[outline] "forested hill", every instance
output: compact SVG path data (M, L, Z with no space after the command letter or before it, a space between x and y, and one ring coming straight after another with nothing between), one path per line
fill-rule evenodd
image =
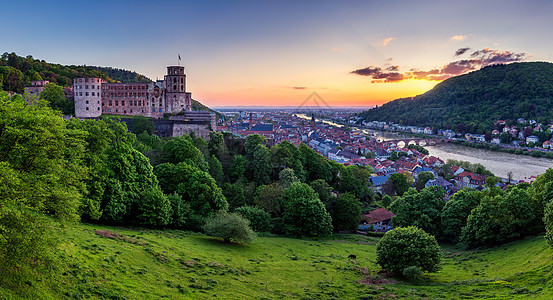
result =
M32 56L22 57L14 53L3 53L0 59L0 90L11 91L18 93L23 93L24 87L30 85L31 81L40 80L47 80L61 86L71 86L74 78L85 77L91 77L102 78L108 82L137 82L146 83L152 81L145 76L132 71L109 67L85 66L68 66L57 64L49 63L42 60L34 59ZM192 109L195 111L214 111L196 100L192 100Z
M406 125L429 126L435 129L456 129L458 124L462 124L466 126L468 132L477 133L483 133L491 129L495 120L506 120L508 124L513 123L519 118L532 119L545 124L550 123L553 119L553 64L545 62L526 62L489 66L467 74L448 79L435 86L432 90L412 98L404 98L395 100L360 114L366 121L390 121Z
M73 65L68 66L57 64L49 63L42 60L34 59L32 56L22 57L14 53L3 53L0 59L0 90L11 91L18 93L23 93L24 87L30 85L31 81L40 80L47 80L61 86L71 86L74 78L83 77L93 77L102 78L108 82L150 82L148 78L135 72L108 67L77 66Z
M144 83L148 83L152 81L152 80L143 75L137 73L133 71L129 71L127 70L109 67L100 67L94 66L90 67L97 70L105 74L110 78L116 81L124 83L131 82Z

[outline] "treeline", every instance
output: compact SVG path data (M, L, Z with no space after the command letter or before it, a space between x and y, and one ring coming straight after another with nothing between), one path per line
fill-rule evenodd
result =
M74 78L85 77L92 77L101 78L109 82L149 82L150 80L144 76L130 71L112 68L81 66L66 66L58 64L47 63L43 60L34 59L32 56L22 57L14 53L6 53L1 55L0 64L0 90L11 91L22 94L25 86L30 86L31 81L46 80L63 87L71 86Z
M419 96L394 100L376 108L364 112L359 115L368 121L390 121L404 125L427 126L437 129L450 129L457 131L485 134L493 129L494 121L499 120L506 120L508 125L514 125L518 118L531 119L544 124L550 123L553 104L553 64L544 62L528 62L485 67L478 71L448 79L439 84L431 90Z
M209 143L193 135L163 139L145 132L137 136L128 132L125 123L107 118L100 120L63 120L45 99L29 103L18 94L11 98L5 93L0 93L0 283L12 285L19 274L39 274L55 266L57 241L54 234L72 223L81 221L113 225L176 229L213 232L214 225L229 224L221 221L230 220L236 224L247 224L256 231L295 236L321 236L330 234L334 230L352 230L359 224L362 204L373 202L372 192L367 185L371 170L355 166L346 167L326 159L305 145L297 147L287 142L268 148L264 136L250 135L243 143L225 139L221 133L211 132ZM249 222L236 222L236 216Z
M433 235L439 240L469 248L498 245L528 236L538 234L546 231L546 238L553 247L553 169L549 169L531 184L523 183L507 187L506 191L495 186L499 179L495 177L489 177L486 181L486 189L479 191L471 189L464 189L456 193L446 202L443 189L435 186L423 189L418 192L412 188L389 204L389 209L397 215L391 221L396 226L416 226Z
M90 67L101 72L105 74L110 78L115 81L123 83L134 83L132 82L141 83L148 83L152 82L152 80L143 75L136 73L137 72L122 69L109 67L104 67L92 66Z

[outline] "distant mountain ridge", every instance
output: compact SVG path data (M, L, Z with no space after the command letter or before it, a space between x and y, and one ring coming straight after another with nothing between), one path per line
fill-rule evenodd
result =
M553 64L546 62L524 62L504 65L497 65L489 66L473 72L448 79L435 86L432 90L412 98L403 98L394 100L383 105L360 113L364 120L371 121L390 121L406 125L427 126L437 129L455 129L458 124L464 124L468 132L481 133L491 130L494 120L505 120L509 123L513 123L519 118L532 119L545 124L553 123Z

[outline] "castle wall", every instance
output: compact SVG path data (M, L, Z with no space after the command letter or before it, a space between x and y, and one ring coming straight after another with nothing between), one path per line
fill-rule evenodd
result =
M172 136L174 137L181 136L185 134L189 134L193 131L197 137L200 137L209 142L209 137L210 127L208 123L199 123L195 124L191 122L185 122L181 123L177 121L173 125L173 129Z
M150 95L149 92L149 84L141 83L106 83L102 85L102 106L104 113L108 114L129 115L129 116L148 115Z
M102 104L101 90L103 79L99 78L75 78L73 83L74 89L75 113L77 118L99 117L102 113Z

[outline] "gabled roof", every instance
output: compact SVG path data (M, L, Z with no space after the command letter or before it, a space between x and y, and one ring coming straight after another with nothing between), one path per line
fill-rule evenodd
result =
M396 215L388 211L384 208L380 208L370 212L364 216L364 219L367 220L367 223L372 224L387 220L389 220Z

